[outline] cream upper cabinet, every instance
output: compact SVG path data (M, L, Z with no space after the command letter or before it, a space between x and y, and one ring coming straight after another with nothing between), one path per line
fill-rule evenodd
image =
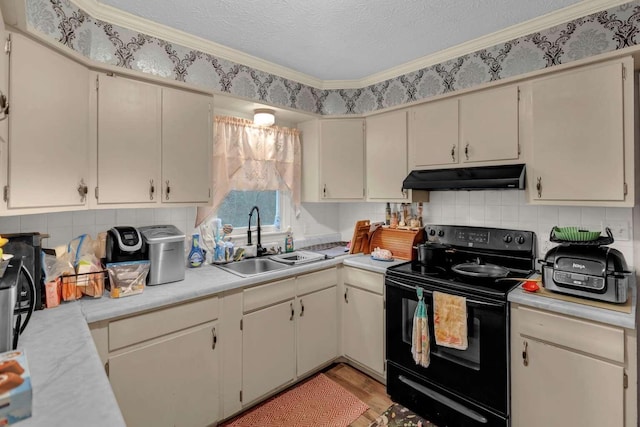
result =
M407 192L402 190L402 183L408 174L407 167L407 110L401 110L369 117L366 118L366 174L367 200L400 201L407 201Z
M458 148L458 98L426 103L412 108L409 113L409 168L413 170L432 166L458 164L460 156Z
M129 79L98 74L97 140L97 201L101 204L156 203L161 196L160 192L161 126L161 87Z
M623 206L633 206L634 199L633 182L633 143L634 139L633 116L633 61L630 57L583 67L541 78L531 82L527 96L530 112L527 117L523 134L530 138L531 158L527 165L529 202L568 204Z
M163 192L162 201L166 203L208 203L211 199L211 182L212 146L213 142L212 131L212 105L213 97L177 89L162 88L162 186Z
M307 202L351 200L364 200L364 162L365 158L364 145L364 119L324 119L310 121L299 124L299 128L302 132L302 200Z
M11 42L9 84L9 99L10 103L8 149L5 140L0 147L8 155L7 206L9 210L24 208L58 208L72 209L85 208L87 204L86 192L89 179L89 74L87 68L20 34L11 34Z
M212 96L169 88L122 77L97 74L97 103L96 196L98 205L150 205L163 203L205 204L210 202L212 151Z
M630 337L635 348L635 331L628 335L624 329L513 304L511 314L511 365L512 425L521 427L610 426L635 425L635 407L635 369L629 372L628 359L630 353L635 360L635 349L629 349Z
M468 163L518 159L520 154L519 146L518 105L518 86L507 86L484 90L479 92L462 96L459 101L460 136L459 157L462 163Z

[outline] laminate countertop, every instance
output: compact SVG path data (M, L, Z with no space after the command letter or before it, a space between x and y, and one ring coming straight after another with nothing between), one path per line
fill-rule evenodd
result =
M22 427L42 426L91 427L117 427L126 425L97 352L88 325L94 322L122 317L216 294L234 289L254 286L262 283L333 267L344 262L349 265L382 273L392 263L372 260L366 255L346 255L341 257L302 265L246 278L240 277L212 266L186 270L184 281L148 287L141 294L119 299L112 299L105 295L98 299L86 299L63 303L58 307L35 312L19 341L19 348L25 348L31 375L33 393L31 417L16 424Z

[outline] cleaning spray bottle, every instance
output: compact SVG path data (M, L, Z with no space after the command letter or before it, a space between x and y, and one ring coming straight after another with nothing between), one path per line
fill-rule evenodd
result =
M199 241L199 234L192 234L192 245L191 250L188 256L189 267L200 267L204 260L204 255L200 246Z
M291 227L287 227L287 233L285 239L285 252L292 252L294 249L293 237L292 234Z

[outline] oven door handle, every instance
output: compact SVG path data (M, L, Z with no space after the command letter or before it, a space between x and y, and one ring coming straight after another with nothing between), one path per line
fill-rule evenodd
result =
M488 419L475 411L437 392L411 380L400 374L398 378L400 381L421 393L466 416L477 422L484 424L488 424Z
M471 299L467 297L467 304L471 304L492 307L502 307L506 304L503 302L494 302L482 301ZM398 287L415 292L417 287L388 278L386 278L386 283L391 283L394 287ZM423 294L432 295L433 291L423 288Z

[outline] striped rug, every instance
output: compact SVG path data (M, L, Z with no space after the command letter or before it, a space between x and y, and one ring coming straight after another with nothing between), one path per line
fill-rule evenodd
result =
M319 374L309 380L273 398L253 409L221 425L221 427L347 427L363 413L368 409L367 405L341 386L336 383L323 374Z

